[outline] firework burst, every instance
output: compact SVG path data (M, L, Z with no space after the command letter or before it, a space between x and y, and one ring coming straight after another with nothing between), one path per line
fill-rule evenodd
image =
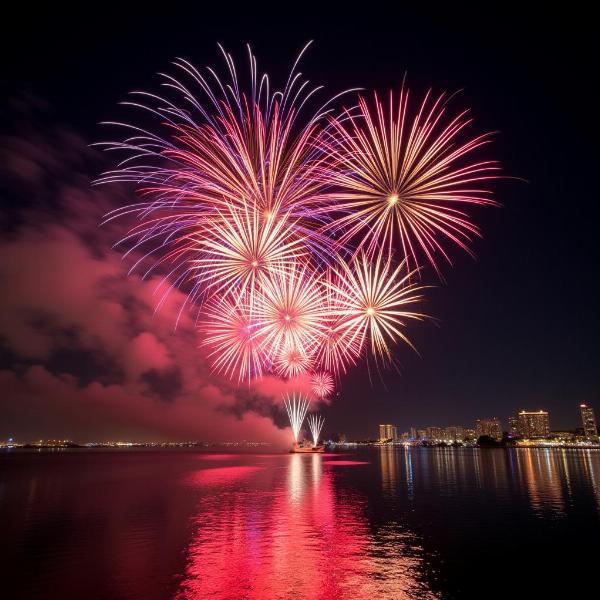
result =
M200 318L200 327L204 334L203 344L208 350L208 356L213 370L231 379L244 380L250 381L251 378L260 377L265 367L264 360L256 334L248 294L237 298L230 296L214 296L210 302L204 305Z
M358 113L347 113L346 119L333 119L329 145L331 153L345 168L327 170L325 177L335 189L329 195L332 205L318 209L330 213L335 209L340 216L324 228L336 232L338 245L354 240L356 249L371 254L383 246L391 250L399 246L410 267L418 265L420 252L439 273L435 258L438 253L451 262L441 240L450 240L468 252L468 241L480 232L464 209L469 205L486 205L495 204L486 185L489 180L497 178L499 167L495 161L480 161L472 158L474 151L491 140L489 134L462 139L465 130L471 123L466 110L450 118L447 114L447 97L444 93L433 99L428 92L413 118L409 112L409 91L402 87L397 104L390 91L387 110L375 94L371 105L362 97L359 101Z
M241 294L250 291L251 299L257 286L266 276L278 274L282 275L286 267L306 255L306 249L297 235L289 218L285 215L278 219L264 219L254 207L245 207L237 209L230 205L227 211L221 212L199 229L198 233L190 236L188 248L198 253L199 258L192 260L198 279L205 284L211 294L220 292Z
M333 378L328 372L320 371L313 374L311 380L312 391L318 399L323 400L329 396L334 391L334 383Z
M333 392L333 382L368 351L378 359L393 361L392 344L402 340L411 345L406 334L407 322L424 317L411 309L422 297L415 283L421 262L430 263L439 272L438 259L451 260L445 246L449 242L469 251L469 243L479 232L466 210L472 206L494 204L487 183L498 176L498 164L475 158L475 151L490 141L490 135L467 136L471 120L466 111L451 116L447 110L448 96L427 94L414 114L409 107L409 91L402 86L396 102L391 92L386 105L375 96L372 103L360 97L357 106L335 115L331 106L339 95L314 108L319 87L311 87L297 70L300 53L283 88L272 91L268 75L259 73L254 55L248 50L250 75L247 87L239 79L232 57L221 48L227 71L224 78L211 68L201 72L185 60L174 61L179 76L163 75L164 95L137 92L127 104L160 121L156 131L123 123L111 123L129 132L123 141L99 144L123 157L115 170L105 173L99 182L127 182L136 184L141 201L108 214L105 221L127 216L139 219L122 241L135 259L132 269L148 277L158 271L163 277L159 307L172 288L183 291L189 303L197 307L204 345L214 371L233 380L249 382L267 372L289 379L311 373L314 397L324 399ZM285 399L296 441L308 400L296 396Z
M391 353L388 342L402 340L413 347L403 331L408 319L423 320L424 315L406 309L423 298L417 293L423 289L410 282L415 273L407 270L405 261L394 268L389 257L384 259L380 251L372 261L363 253L352 265L340 260L340 268L335 270L337 277L333 282L328 284L339 298L339 314L341 321L337 328L341 336L349 338L349 343L356 343L361 350L367 341L370 341L371 350L375 357L391 359Z
M300 112L304 115L321 88L309 86L295 69L308 44L296 59L283 90L271 91L268 75L258 73L256 59L248 47L250 74L248 92L243 90L231 55L220 48L227 67L227 76L221 79L211 67L203 74L187 61L179 59L173 63L182 76L163 75L163 85L173 96L134 92L132 101L122 103L160 119L161 128L156 132L122 122L107 123L131 133L123 142L103 142L96 145L125 156L116 169L105 173L97 183L128 182L137 185L142 202L108 213L105 222L130 214L141 220L120 243L140 256L131 269L143 269L145 277L158 269L167 271L167 292L174 287L187 287L190 303L202 298L203 283L226 288L240 280L242 288L255 278L257 269L265 269L276 258L289 261L300 239L316 253L327 254L327 240L319 233L312 207L325 185L321 174L331 161L319 140L324 130L322 123L331 110L331 104L339 95L326 101L304 119L299 119ZM297 233L293 240L290 235L292 228Z
M315 274L308 265L293 263L286 269L276 273L264 281L256 300L257 333L261 337L263 350L269 357L277 357L282 352L290 352L309 357L313 354L318 343L324 310L324 292L320 276Z

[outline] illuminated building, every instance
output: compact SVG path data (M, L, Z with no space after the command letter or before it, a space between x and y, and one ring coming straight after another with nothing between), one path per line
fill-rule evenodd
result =
M502 427L500 419L496 417L489 419L477 419L475 431L477 438L484 436L488 436L498 441L502 439Z
M549 415L547 411L539 410L541 411L520 411L518 415L518 435L525 438L541 438L548 437L550 431L549 420Z
M440 441L444 441L445 437L444 428L440 427L430 427L432 426L426 428L426 434L425 436L428 441L434 441L432 442Z
M585 404L581 404L580 407L581 416L585 438L589 441L598 441L598 432L596 420L594 410L592 407Z
M427 434L426 431L427 430L421 429L419 430L417 430L417 439L421 440L426 439Z
M465 432L464 427L460 426L450 426L445 428L445 440L451 442L460 442L464 441L465 437Z
M379 441L383 442L391 440L396 440L397 437L396 426L389 424L379 424Z
M411 427L410 430L410 439L414 440L418 439L418 433L415 427Z
M510 416L508 419L509 427L508 432L511 438L518 437L519 433L517 432L519 431L518 426L518 417L516 416Z
M476 433L475 429L468 428L464 428L464 437L465 441L474 441L476 438Z

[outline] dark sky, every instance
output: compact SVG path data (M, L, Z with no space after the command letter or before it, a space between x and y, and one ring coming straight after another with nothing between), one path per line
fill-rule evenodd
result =
M325 412L328 430L359 436L374 435L379 422L395 422L401 427L473 423L475 418L497 415L504 419L519 409L549 409L553 429L579 426L577 404L586 400L600 409L598 278L597 98L592 92L597 74L591 15L580 12L564 13L482 5L480 11L435 10L429 5L422 11L398 3L330 12L297 3L273 9L240 12L229 3L222 11L170 3L155 10L146 5L130 12L101 5L83 12L27 11L12 19L13 39L3 39L1 83L4 99L2 121L13 141L31 128L14 114L15 99L27 95L46 104L44 121L47 134L55 127L74 132L89 144L105 134L96 123L115 116L117 103L132 89L150 89L173 57L182 56L201 66L219 61L215 44L220 41L243 61L244 43L250 42L263 68L277 80L287 73L291 59L308 39L316 40L301 68L313 81L325 84L330 92L357 86L383 91L399 85L406 71L411 89L462 90L461 102L471 107L480 131L498 131L492 152L502 162L505 174L519 179L500 181L493 187L503 208L488 208L475 213L485 238L474 243L477 261L455 250L453 268L444 268L446 282L431 292L425 310L439 319L439 326L427 323L413 327L411 336L421 355L400 348L401 375L388 372L370 382L365 368L357 368L343 380L339 395ZM3 199L10 218L31 200L10 181ZM18 371L28 361L8 349L4 367ZM68 371L70 357L61 356L61 369ZM85 164L92 177L95 166ZM71 366L80 377L81 366Z

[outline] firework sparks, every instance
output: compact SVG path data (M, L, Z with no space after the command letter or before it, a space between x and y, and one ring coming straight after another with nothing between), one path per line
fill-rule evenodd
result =
M184 59L174 63L182 78L164 75L165 97L137 91L134 101L126 103L160 119L158 132L116 122L130 134L123 142L100 144L125 156L116 169L105 173L99 182L134 182L141 202L106 215L106 221L130 215L140 220L122 241L136 260L131 270L141 269L145 278L158 271L164 276L159 307L171 289L178 288L188 295L186 303L198 306L198 322L213 371L233 380L250 382L267 371L287 379L311 372L313 397L323 400L332 393L335 380L368 351L385 362L393 361L391 345L401 340L412 346L406 335L406 323L424 316L409 309L422 298L415 283L421 262L429 262L439 273L439 257L451 261L445 247L449 241L468 251L470 240L480 232L466 211L470 206L495 204L486 183L498 177L498 163L474 159L476 150L490 141L490 135L464 137L471 120L466 111L448 116L448 96L427 94L414 116L409 107L409 92L402 86L397 102L391 92L387 106L375 96L371 104L359 97L358 106L336 115L331 111L336 95L315 110L309 109L320 87L311 88L297 70L299 55L283 89L272 91L267 75L259 73L254 55L248 49L250 66L249 87L241 85L232 57L221 48L228 74L223 79L211 68L202 73ZM307 399L294 397L285 399L296 441L307 407Z
M313 440L313 446L317 447L319 438L324 422L324 418L319 415L315 414L310 414L308 417L309 426Z
M311 381L312 391L316 397L323 400L329 396L333 392L334 386L333 376L326 372L317 372L313 374Z
M294 438L294 442L298 444L299 435L301 428L309 407L310 401L302 395L293 395L285 395L284 402L288 415Z
M275 274L281 275L288 265L292 264L306 254L306 250L302 243L302 238L298 238L288 217L284 215L277 219L264 219L254 207L237 209L230 205L227 211L221 212L189 239L189 248L199 253L200 257L193 261L199 281L205 282L211 293L243 293L249 290L252 298L255 290L262 278Z
M415 304L423 298L416 293L423 288L410 282L415 272L407 272L405 261L394 269L390 258L384 259L381 252L371 261L364 252L350 267L345 261L340 262L341 270L335 270L338 279L330 285L339 298L339 309L342 319L338 328L343 336L347 336L362 349L366 341L370 340L371 350L376 357L391 359L391 353L388 342L400 339L413 347L411 343L402 330L405 326L407 318L419 320L425 318L422 314L406 310L408 306Z
M213 370L233 379L250 381L252 377L260 377L264 369L263 357L255 332L255 326L252 319L250 305L247 295L237 298L216 296L207 304L203 308L199 327L206 333L202 344L207 347Z
M284 346L278 354L274 362L274 366L277 373L281 376L288 378L292 378L308 371L312 363L312 359L302 348L291 346Z
M430 264L440 273L434 256L439 253L450 263L449 257L439 239L448 239L469 252L468 243L480 230L470 220L463 206L495 204L485 184L488 180L497 178L499 167L495 161L478 161L471 158L473 151L490 141L490 134L485 134L462 141L461 137L471 120L465 111L447 119L447 97L444 93L432 100L430 92L426 95L414 118L409 115L409 90L402 88L396 106L391 91L387 111L375 94L371 107L363 97L359 101L358 114L347 114L347 118L333 120L329 146L331 152L346 168L328 170L325 175L336 189L328 195L333 205L318 209L329 213L336 209L340 216L325 227L338 233L337 243L356 241L356 249L370 254L382 247L392 248L400 246L409 265L418 266L418 254L422 252Z
M298 119L301 110L305 114L321 87L311 88L295 69L308 44L296 60L283 90L271 91L268 75L258 73L256 59L249 49L250 79L249 91L243 91L232 57L220 47L227 66L227 78L221 79L211 67L204 75L187 61L179 59L173 63L183 77L163 76L165 86L175 97L164 97L145 92L134 92L134 100L123 103L160 119L161 129L156 133L122 122L108 122L131 133L123 142L102 142L97 145L125 156L116 169L104 174L97 183L128 182L136 184L143 201L107 214L105 221L134 214L142 221L120 242L141 255L131 270L140 268L143 263L150 263L143 273L147 276L161 267L167 266L167 292L173 287L183 287L200 275L200 281L189 290L190 304L203 295L202 281L225 289L238 280L243 288L276 259L287 261L297 254L299 239L317 253L326 253L327 239L323 240L311 209L325 186L321 173L329 168L326 150L320 142L324 119L331 111L331 104L339 95L326 101L304 119Z
M319 333L322 326L324 299L324 291L319 275L315 275L308 266L291 263L288 269L280 271L264 281L256 301L257 334L261 336L263 349L268 356L277 357L283 351L291 351L311 357L319 340Z

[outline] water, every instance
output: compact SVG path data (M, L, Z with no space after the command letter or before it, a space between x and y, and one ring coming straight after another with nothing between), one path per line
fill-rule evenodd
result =
M191 450L15 452L0 452L0 584L3 598L203 599L470 598L478 596L541 597L566 584L574 596L595 591L600 527L600 451L544 449L412 449L373 448L331 455L221 454Z

